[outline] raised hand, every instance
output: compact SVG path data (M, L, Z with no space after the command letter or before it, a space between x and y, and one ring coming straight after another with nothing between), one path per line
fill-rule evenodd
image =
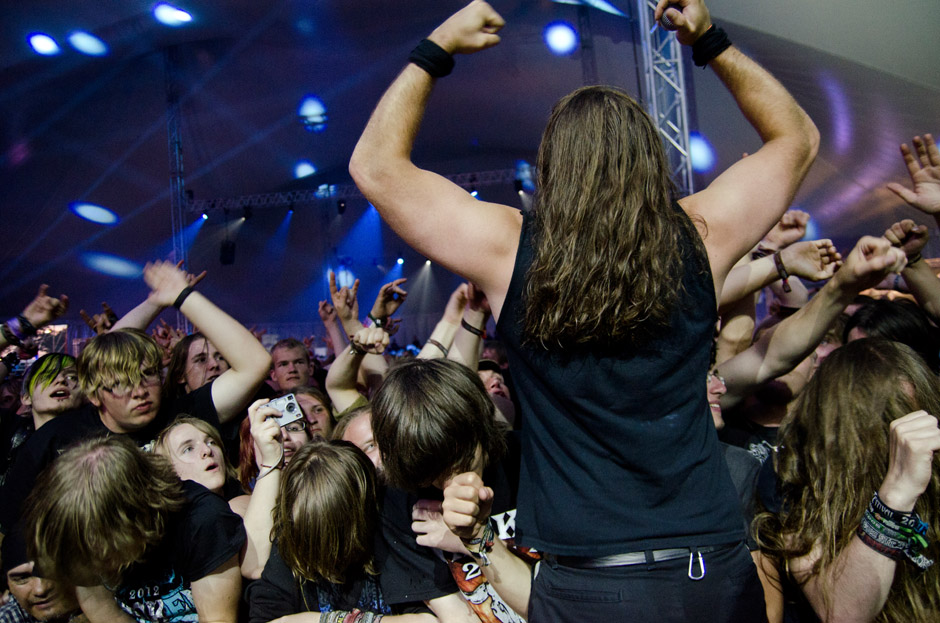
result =
M471 310L484 312L488 316L492 314L490 306L484 291L472 283L469 283L467 292L468 300L467 304Z
M349 338L353 347L364 352L376 354L382 354L389 343L389 337L387 333L383 328L374 327L362 328Z
M463 282L450 296L443 315L443 320L455 325L459 325L462 317L463 312L468 300L469 285Z
M863 236L845 259L843 265L835 274L834 279L838 285L858 291L876 286L889 272L900 273L906 264L906 256L902 250L893 246L885 237L878 238L871 236Z
M898 183L889 183L887 187L910 205L928 214L935 215L940 214L940 152L931 134L926 134L922 137L914 136L913 141L914 152L905 144L901 144L900 150L912 182L912 190Z
M337 317L335 309L332 304L325 300L319 302L318 308L318 312L322 322L328 327L330 322L335 322Z
M358 320L358 304L357 295L359 284L359 279L355 280L352 288L344 287L337 289L336 278L334 271L330 271L328 277L330 291L333 306L337 316L343 324L351 320Z
M804 211L792 209L784 213L780 220L763 238L761 246L775 251L780 250L802 239L805 234L810 215Z
M371 310L370 314L372 318L381 320L390 317L404 302L408 293L400 287L403 283L407 282L407 278L401 278L385 284L381 287Z
M79 315L88 326L98 335L108 332L118 319L117 315L113 310L106 302L102 302L103 313L95 314L91 316L83 309L79 310Z
M503 18L487 3L482 0L473 0L470 4L454 14L432 32L428 38L450 54L471 54L497 45L500 41L500 37L496 34L505 24Z
M800 242L789 246L781 252L781 259L788 270L791 274L813 281L819 281L831 278L836 270L841 264L842 257L829 239Z
M466 472L453 477L444 484L443 518L445 523L451 531L465 542L480 536L486 522L489 518L493 500L493 492L491 488L485 487L480 476L474 472Z
M884 237L894 246L902 249L909 260L916 257L922 251L929 239L929 230L927 226L915 224L913 220L909 219L905 219L895 223L885 231Z
M443 519L442 501L421 499L413 506L411 528L417 535L416 542L420 545L458 554L469 554L460 538L450 531Z
M276 419L280 414L279 410L264 406L269 402L266 398L253 402L248 408L248 413L250 424L250 432L259 453L257 457L261 465L273 466L279 463L283 454L281 429Z
M384 328L389 337L394 336L399 330L401 326L401 318L389 318L386 322Z
M654 13L654 18L657 22L664 12L677 28L676 32L678 41L684 45L691 45L711 27L711 21L709 11L702 0L659 0ZM679 5L681 9L672 8L666 9L671 5Z
M146 264L144 270L144 282L152 289L147 299L152 303L161 307L170 307L182 291L189 286L189 276L177 265L171 262L158 260L154 262Z
M205 270L198 275L194 275L190 273L186 273L187 280L190 287L193 287L203 280L207 276L207 271ZM181 260L176 263L177 268L182 269L183 265L183 260Z
M68 310L69 297L63 294L58 298L51 297L47 293L49 285L43 284L39 288L37 295L26 307L21 314L37 329L47 325L55 319L61 316Z
M889 462L887 474L879 490L879 496L886 505L892 509L904 512L911 511L920 495L925 491L933 473L933 454L940 450L940 430L936 417L920 410L895 420L890 424L889 443Z

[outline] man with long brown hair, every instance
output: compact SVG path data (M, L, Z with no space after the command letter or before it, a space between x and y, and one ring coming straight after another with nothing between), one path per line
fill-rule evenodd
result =
M563 98L553 110L540 145L536 199L532 218L506 206L480 201L449 181L413 165L409 156L435 80L451 72L454 53L470 54L497 45L504 20L483 0L475 0L432 32L412 53L406 66L380 100L353 154L349 169L360 189L398 234L425 256L480 286L487 296L512 367L525 423L516 538L548 554L533 585L529 616L532 621L598 617L642 620L650 615L645 600L624 599L631 593L654 590L663 598L657 620L743 621L764 618L759 582L743 542L740 512L728 471L722 461L703 386L716 316L716 297L730 268L781 218L813 160L819 143L817 128L781 84L732 45L700 0L659 1L654 18L666 14L676 27L679 42L692 46L695 63L713 69L764 143L756 153L735 163L702 191L674 202L664 147L651 119L634 100L618 89L586 86Z

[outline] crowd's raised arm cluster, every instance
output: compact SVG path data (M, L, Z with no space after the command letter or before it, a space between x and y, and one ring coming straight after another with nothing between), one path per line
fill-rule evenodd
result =
M32 336L67 311L68 296L53 297L45 284L23 311L0 326L4 402L0 403L0 565L7 582L0 621L369 623L381 620L501 623L575 621L940 621L940 329L940 280L922 250L940 216L940 151L929 133L900 148L912 184L888 186L922 218L905 219L841 252L828 240L804 241L809 214L788 208L819 147L815 125L777 80L734 47L700 0L659 1L655 17L665 17L698 65L712 68L763 142L695 195L676 198L661 138L640 104L615 88L586 86L561 99L552 112L540 146L537 191L531 212L479 201L449 181L411 163L410 153L435 80L451 72L454 57L498 45L503 19L485 2L474 0L422 40L378 104L351 158L350 174L391 227L418 251L465 278L417 355L389 356L407 286L403 278L384 285L368 313L358 304L358 283L340 289L331 275L330 298L318 307L332 351L323 361L298 337L284 336L268 352L254 334L201 294L198 276L163 260L144 267L148 298L121 318L107 304L100 315L81 314L97 334L77 353L36 353ZM196 328L188 336L157 317L174 307ZM770 305L758 324L756 306L761 291Z

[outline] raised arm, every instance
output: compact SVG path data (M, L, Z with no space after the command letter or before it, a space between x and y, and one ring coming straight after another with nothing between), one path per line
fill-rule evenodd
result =
M164 308L159 306L149 296L118 320L113 312L106 303L102 303L105 312L109 317L115 317L108 332L114 331L124 328L133 328L144 330L157 318ZM206 277L208 271L202 271L199 275L186 274L187 286L194 287ZM176 263L177 268L182 269L183 261Z
M492 529L487 528L493 500L493 490L485 486L480 476L473 472L467 472L456 476L447 482L444 492L443 513L444 520L450 530L462 540L471 556L483 563L480 567L486 578L499 595L510 607L525 617L531 590L532 572L529 565L509 551L504 542L493 534Z
M355 149L350 162L350 173L363 194L379 211L386 222L411 246L432 260L480 285L488 293L495 312L501 304L510 280L521 224L521 213L507 206L478 201L461 188L441 176L418 168L411 162L411 152L434 82L428 71L409 63L381 98ZM432 52L446 64L452 54L470 54L496 45L500 40L497 34L504 24L503 19L485 1L475 0L438 27L429 37Z
M912 185L911 189L897 183L890 183L886 186L910 205L924 213L933 216L940 227L940 152L931 134L926 134L922 137L917 135L912 140L913 150L906 144L901 144L900 148Z
M467 290L468 299L460 323L460 328L455 336L448 358L463 364L472 370L477 371L482 343L487 322L491 314L488 302L484 292L471 283Z
M444 313L419 353L416 358L424 359L447 358L450 354L454 340L460 326L460 318L468 299L468 284L463 283L453 291L445 307Z
M720 49L720 31L708 32L712 25L708 10L701 0L660 0L655 11L656 20L665 12L678 27L677 36L680 43L692 46L698 61L706 61L735 99L741 111L760 136L763 145L757 152L735 163L703 190L679 201L685 210L704 219L704 239L718 291L729 269L770 230L787 208L814 159L818 148L819 134L814 124L786 89L768 72L732 45L709 59L706 51ZM671 4L681 5L681 12L673 8L666 9Z
M780 267L775 258L775 253L735 267L730 271L722 289L719 307L721 308L759 290L781 278L781 265L788 276L806 278L811 281L821 281L832 277L841 260L841 256L829 239L800 242L779 251Z
M789 371L812 352L822 339L831 324L859 292L876 284L889 272L899 272L904 265L905 259L901 250L892 247L886 239L867 236L860 239L846 259L845 264L811 301L746 350L718 366L715 370L726 380L727 392L721 399L722 409L730 408L760 384Z
M245 408L268 373L271 363L270 355L246 328L189 285L186 273L172 263L160 261L146 264L144 278L151 290L150 298L153 304L164 307L176 304L180 310L193 324L219 351L231 367L214 381L211 389L213 402L221 422L229 421Z
M63 294L58 299L47 295L48 285L43 284L39 288L37 295L24 309L20 315L5 322L0 328L0 351L11 344L21 346L22 342L36 334L37 330L45 326L64 314L68 308L69 298Z
M376 355L381 355L388 344L389 340L387 333L379 327L360 328L352 337L350 345L337 355L327 374L326 381L326 390L336 411L341 413L350 407L361 395L357 387L358 371L364 357L369 354Z
M910 292L921 306L934 322L940 321L940 283L934 271L923 258L921 254L929 238L929 228L923 225L916 225L911 219L906 219L894 224L885 231L885 237L895 246L901 249L907 257L908 262L901 274Z

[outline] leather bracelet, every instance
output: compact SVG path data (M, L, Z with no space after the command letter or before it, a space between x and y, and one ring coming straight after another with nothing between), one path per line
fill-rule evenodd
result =
M923 259L922 255L919 251L913 258L908 258L907 262L906 267L910 267L919 262Z
M481 328L477 328L468 323L465 319L461 318L461 324L462 328L475 335L481 338L484 334L484 330Z
M788 282L789 274L783 263L781 256L780 251L776 251L773 255L774 260L779 277L782 281L782 285L784 292L788 293L792 291L792 289Z
M379 328L384 328L387 322L387 318L377 318L373 316L370 311L367 317L373 324L373 325Z
M444 357L447 357L449 353L449 349L446 348L443 344L436 340L429 338L426 342L438 348L442 352Z
M183 289L175 300L173 304L173 308L179 309L186 299L194 290L193 286L188 286Z
M19 323L21 329L25 337L30 337L35 335L38 333L38 329L22 314L21 314L16 317Z

